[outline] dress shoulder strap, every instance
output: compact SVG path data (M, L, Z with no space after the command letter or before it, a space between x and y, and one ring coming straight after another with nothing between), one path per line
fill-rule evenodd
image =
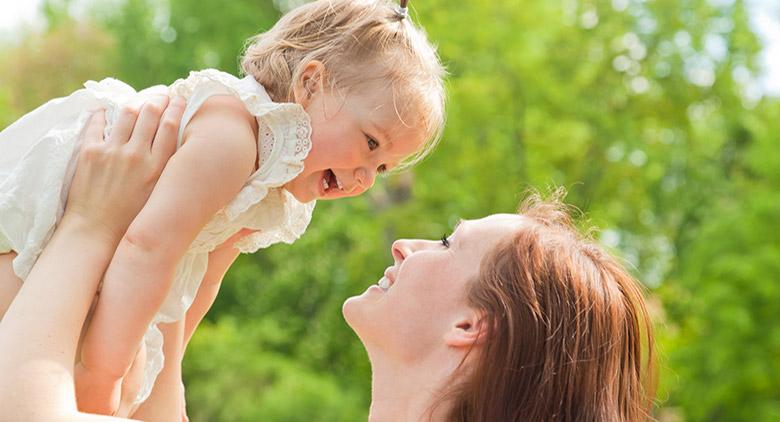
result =
M213 69L191 72L187 78L178 80L171 85L169 91L170 95L181 95L187 99L187 104L182 118L177 141L177 146L181 146L184 131L188 123L207 99L216 95L233 95L246 102L246 98L251 97L263 103L272 101L264 89L253 80L248 80L251 76L243 79L239 79L233 75Z

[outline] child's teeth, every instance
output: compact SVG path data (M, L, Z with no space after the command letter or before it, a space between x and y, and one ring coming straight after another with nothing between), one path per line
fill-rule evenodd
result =
M339 179L337 178L336 177L336 181L337 183L338 189L343 190L343 186ZM334 177L335 179L335 174Z
M327 180L327 178L323 178L322 181L322 185L325 190L327 190L329 188L329 184Z
M391 285L389 281L386 277L382 277L377 284L381 288L385 291L386 291L390 288L390 284Z

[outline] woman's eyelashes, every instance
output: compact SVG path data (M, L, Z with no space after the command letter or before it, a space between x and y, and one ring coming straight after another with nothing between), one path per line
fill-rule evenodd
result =
M450 243L448 237L450 237L446 234L442 236L440 240L442 245L446 248L448 248L450 247Z

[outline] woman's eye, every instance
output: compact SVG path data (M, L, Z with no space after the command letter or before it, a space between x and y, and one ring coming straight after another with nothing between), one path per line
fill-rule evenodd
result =
M380 174L386 173L387 172L387 168L386 165L382 164L377 168L377 172Z
M367 137L367 142L370 150L372 151L376 149L380 146L378 142L372 138L371 137Z
M446 248L448 248L450 247L450 243L448 239L448 234L447 236L446 234L441 237L441 241L442 245Z

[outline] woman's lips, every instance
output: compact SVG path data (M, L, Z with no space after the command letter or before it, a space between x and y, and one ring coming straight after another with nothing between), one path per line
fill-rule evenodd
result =
M395 275L391 269L395 267L388 267L385 271L384 276L379 280L377 284L385 291L386 291L394 284L395 280Z

